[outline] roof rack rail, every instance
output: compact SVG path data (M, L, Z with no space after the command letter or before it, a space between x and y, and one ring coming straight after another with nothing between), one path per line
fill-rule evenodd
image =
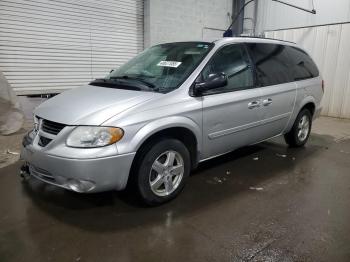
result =
M269 38L261 36L246 36L242 35L240 36L233 36L235 37L250 38L256 39L260 39L275 40L289 43L297 44L296 43L291 41L279 39L271 38Z

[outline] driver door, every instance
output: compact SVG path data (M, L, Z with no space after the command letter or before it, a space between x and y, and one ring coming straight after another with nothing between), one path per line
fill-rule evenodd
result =
M261 103L261 90L255 84L251 63L244 44L231 44L223 47L215 53L202 72L201 78L204 82L211 74L224 72L228 78L228 83L226 86L206 91L202 94L203 108L203 158L208 158L231 151L239 147L260 141L263 137L258 130L262 122Z

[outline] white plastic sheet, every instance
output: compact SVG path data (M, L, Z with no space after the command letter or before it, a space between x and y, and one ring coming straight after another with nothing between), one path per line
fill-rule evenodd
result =
M9 135L18 131L22 127L24 120L24 116L20 106L20 104L17 98L10 85L1 71L0 72L0 135Z

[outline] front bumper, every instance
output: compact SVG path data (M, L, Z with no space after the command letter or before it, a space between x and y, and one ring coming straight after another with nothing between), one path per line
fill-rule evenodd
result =
M71 158L51 155L44 151L42 151L32 144L27 144L22 148L21 155L21 159L24 160L28 168L30 175L40 180L53 185L78 192L98 192L112 190L122 190L126 186L130 170L135 153L92 158Z

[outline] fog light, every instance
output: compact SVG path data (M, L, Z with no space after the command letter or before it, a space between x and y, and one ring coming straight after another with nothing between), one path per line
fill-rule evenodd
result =
M81 180L69 179L67 182L67 187L73 191L78 192L87 192L92 190L95 186L95 185L93 182L85 180Z

